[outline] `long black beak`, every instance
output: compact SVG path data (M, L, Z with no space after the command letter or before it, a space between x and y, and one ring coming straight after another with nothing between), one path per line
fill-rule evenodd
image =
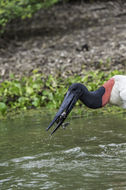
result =
M68 91L59 109L59 110L54 118L48 127L47 130L49 130L56 121L57 125L56 128L52 131L51 135L62 125L64 121L67 117L70 112L74 106L78 99L78 97L79 96L75 95L68 90Z

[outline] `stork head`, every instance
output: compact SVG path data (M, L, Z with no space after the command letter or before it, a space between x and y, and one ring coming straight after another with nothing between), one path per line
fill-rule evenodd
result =
M63 123L66 118L67 118L68 114L69 114L76 103L78 99L79 99L82 94L82 84L78 83L75 83L73 84L69 87L68 92L67 92L63 101L59 109L54 118L48 127L47 130L49 130L56 121L57 125L56 127L51 134L53 134Z

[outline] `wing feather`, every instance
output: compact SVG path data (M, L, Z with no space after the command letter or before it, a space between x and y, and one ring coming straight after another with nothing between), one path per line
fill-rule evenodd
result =
M124 90L120 92L120 97L122 101L126 101L126 90Z

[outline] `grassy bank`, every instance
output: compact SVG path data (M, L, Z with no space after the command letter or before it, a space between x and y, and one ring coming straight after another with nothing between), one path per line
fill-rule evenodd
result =
M12 73L9 80L7 80L3 81L0 85L0 114L5 116L6 115L10 112L14 111L25 110L35 108L41 108L43 107L49 109L55 109L59 108L60 105L68 88L72 83L76 83L77 82L85 84L90 91L96 90L99 87L107 80L113 76L117 74L124 74L124 73L116 70L114 71L108 72L94 71L88 72L84 72L83 75L79 76L74 76L67 78L59 78L61 77L55 78L55 77L51 75L47 77L44 76L37 71L35 70L31 76L29 77L23 77L20 79L16 79ZM82 104L80 101L79 100L77 104L80 108ZM109 106L108 109L112 109Z

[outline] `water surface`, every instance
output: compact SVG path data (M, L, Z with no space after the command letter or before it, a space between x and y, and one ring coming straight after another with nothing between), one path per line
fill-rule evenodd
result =
M126 189L126 115L120 117L111 115L103 116L94 116L87 118L70 119L70 125L65 130L61 128L52 136L50 136L50 131L46 132L45 130L52 118L36 112L36 113L30 115L20 116L19 118L2 121L0 123L0 190L27 189L69 190L97 190L95 189L104 190L121 190Z

